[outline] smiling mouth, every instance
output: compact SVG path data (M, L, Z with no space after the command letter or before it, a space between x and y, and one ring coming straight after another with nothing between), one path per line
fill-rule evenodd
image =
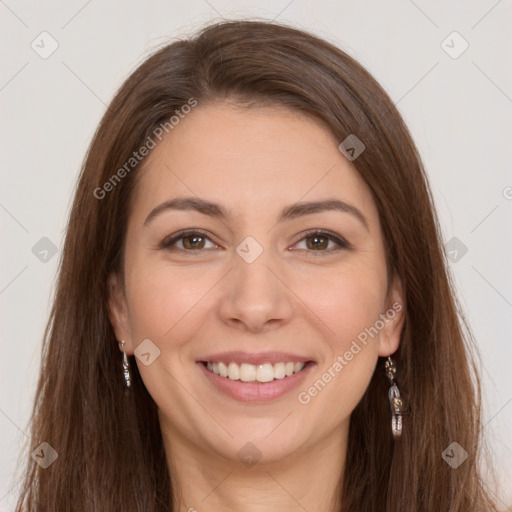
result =
M211 373L230 380L239 381L250 383L267 383L272 381L285 379L303 371L304 369L314 363L313 361L301 362L288 362L266 363L255 365L246 363L238 364L234 362L220 362L200 361Z

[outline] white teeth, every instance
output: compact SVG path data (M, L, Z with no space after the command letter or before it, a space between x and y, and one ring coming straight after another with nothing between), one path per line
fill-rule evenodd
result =
M259 382L269 382L274 380L274 370L273 366L269 363L264 363L266 364L258 365L256 372L256 380Z
M227 377L228 375L228 371L227 367L223 362L219 362L218 366L219 372L219 374L223 377Z
M296 362L294 366L294 373L299 373L297 372L301 371L304 366L304 363L300 362Z
M274 364L274 377L277 379L281 379L285 377L286 376L285 369L285 364L281 362Z
M240 380L244 381L245 382L250 382L256 380L256 367L253 365L244 363L240 365Z
M232 380L240 380L244 382L259 382L263 383L270 382L275 379L281 379L292 375L301 371L306 364L302 362L280 362L273 364L267 363L256 365L245 363L239 364L232 362L228 363L220 362L207 362L206 367L212 372L223 377L226 377Z
M229 363L228 370L228 377L232 380L239 380L240 378L240 371L239 366L235 363L231 362L233 363Z

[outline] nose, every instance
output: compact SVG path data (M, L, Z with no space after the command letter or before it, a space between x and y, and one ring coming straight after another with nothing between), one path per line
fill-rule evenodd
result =
M221 296L218 310L222 321L236 328L254 333L262 332L282 326L289 322L293 314L293 293L286 283L286 277L277 260L273 258L269 251L263 251L255 261L249 262L234 252L231 270L221 284Z

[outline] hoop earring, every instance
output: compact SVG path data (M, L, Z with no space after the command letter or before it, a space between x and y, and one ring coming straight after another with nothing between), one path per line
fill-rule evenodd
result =
M127 388L130 388L131 384L131 380L129 367L129 363L127 357L127 355L124 348L124 341L121 341L117 343L121 343L123 350L123 359L122 363L123 371L125 382Z
M394 361L389 356L385 364L385 371L390 383L388 394L392 415L391 426L394 439L400 438L402 431L402 424L403 404L398 387L395 380L395 376L397 371Z

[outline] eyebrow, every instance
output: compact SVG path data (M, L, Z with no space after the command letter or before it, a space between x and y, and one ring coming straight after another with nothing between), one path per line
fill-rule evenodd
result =
M362 223L365 228L369 231L369 225L367 219L357 207L338 199L328 199L320 201L301 202L290 205L284 208L277 219L277 223L281 223L285 221L295 219L300 217L325 211L338 211L352 215ZM167 201L155 207L149 214L144 221L144 225L148 224L158 216L166 211L175 210L188 210L196 211L201 214L224 220L233 218L233 212L216 203L197 197L179 197Z

